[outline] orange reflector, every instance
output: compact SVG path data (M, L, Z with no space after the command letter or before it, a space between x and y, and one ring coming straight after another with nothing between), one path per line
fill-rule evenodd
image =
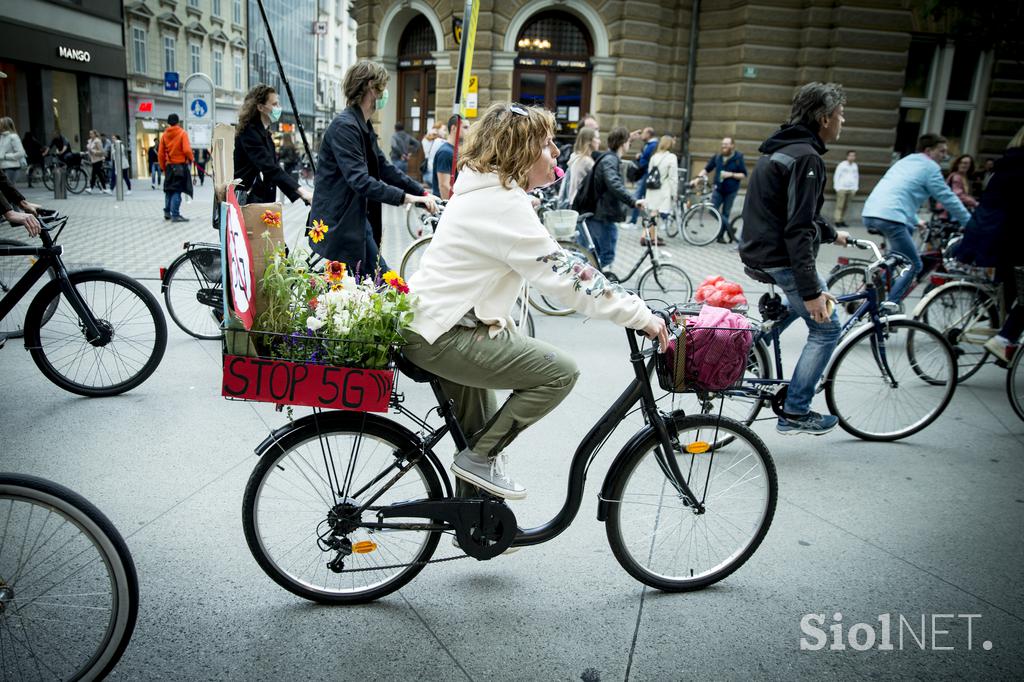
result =
M710 448L709 443L702 441L697 441L686 445L685 449L687 453L694 454L702 454L707 452Z
M365 540L356 543L352 545L352 552L359 554L364 554L372 552L377 549L377 545L373 542L369 540Z

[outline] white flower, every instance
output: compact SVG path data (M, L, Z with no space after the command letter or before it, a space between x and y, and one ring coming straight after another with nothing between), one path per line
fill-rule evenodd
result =
M306 321L307 328L311 331L315 332L322 328L324 324L323 320L315 316L309 316Z

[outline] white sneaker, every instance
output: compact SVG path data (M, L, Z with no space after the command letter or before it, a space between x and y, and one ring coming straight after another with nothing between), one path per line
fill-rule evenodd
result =
M1010 340L1000 335L995 335L983 344L985 349L1004 362L1010 362L1016 349Z
M125 191L127 195L131 195L132 194L132 190L129 189Z
M92 189L91 187L87 187L86 189L85 187L85 192L89 194L92 194Z
M109 189L105 188L104 187L101 191L105 194L111 194L111 192Z

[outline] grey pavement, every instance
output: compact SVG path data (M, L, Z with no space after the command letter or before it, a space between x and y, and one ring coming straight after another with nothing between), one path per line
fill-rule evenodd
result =
M1024 662L1024 426L1005 401L1005 371L989 365L959 389L946 413L925 431L895 444L867 443L839 431L821 438L778 438L770 420L756 423L778 466L780 499L772 526L761 548L736 574L701 592L668 595L643 587L617 565L595 513L598 487L615 453L643 422L634 414L616 432L591 466L584 502L573 527L551 542L483 563L468 559L429 566L403 590L365 607L324 607L305 602L271 583L252 559L242 534L242 489L256 462L252 449L286 417L268 405L226 401L220 397L220 346L188 337L169 322L170 336L164 362L149 381L121 397L89 400L65 393L45 380L16 340L0 351L0 468L44 476L74 488L106 512L125 536L139 570L142 598L136 635L111 679L480 680L646 680L795 678L1019 678ZM511 504L522 526L542 524L561 507L572 450L630 377L622 331L604 322L536 316L537 335L574 354L583 372L575 391L552 414L524 433L510 449L515 475L531 491L527 500ZM60 208L74 217L61 240L71 263L95 263L150 279L180 251L183 240L208 238L209 188L182 209L191 223L163 223L161 194L144 186L118 207L111 197L76 197ZM878 631L880 614L892 614L894 651L800 650L802 617L822 613L822 629L866 623ZM745 284L735 252L720 244L699 248L670 245L671 259L696 277L721 273ZM389 209L384 253L394 264L409 239ZM422 415L431 406L427 388L399 380L409 406ZM927 630L923 651L905 627L902 648L898 639L901 614L920 638L922 616ZM286 228L295 236L306 212L292 205L285 209ZM796 325L784 345L790 367L804 331ZM621 259L629 259L640 235L623 231ZM835 259L836 251L826 247L819 258L822 270ZM437 451L447 465L452 447L444 441Z

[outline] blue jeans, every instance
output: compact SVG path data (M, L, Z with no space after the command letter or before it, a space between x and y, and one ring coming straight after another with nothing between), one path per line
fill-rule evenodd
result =
M407 160L403 159L392 160L392 165L403 173L408 173L408 164Z
M799 293L792 267L765 268L774 278L778 286L785 294L790 311L789 315L779 326L780 333L799 317L804 319L809 331L807 342L793 371L788 388L784 411L792 415L803 415L808 413L818 383L837 344L841 328L835 310L827 322L821 323L814 321L810 316ZM828 291L825 281L819 276L821 290Z
M154 186L162 183L162 172L160 166L158 162L152 163L150 168L151 178L151 185Z
M904 297L923 268L923 264L913 239L913 232L915 228L904 224L874 217L864 217L863 222L866 227L877 230L884 236L887 242L887 248L890 253L898 253L908 258L911 262L912 268L893 282L887 300L898 302Z
M610 267L614 261L618 236L618 226L613 222L600 221L591 218L586 222L597 251L599 264L602 269ZM580 243L585 243L581 236Z
M172 217L180 217L181 196L181 192L165 192L165 205L164 212L165 216L169 215Z
M642 199L646 197L647 174L646 172L637 183L635 192L634 193L634 199ZM636 224L639 214L638 209L633 209L629 222Z
M718 209L722 217L722 227L717 239L722 239L728 234L729 238L734 241L735 237L731 229L729 218L731 214L732 207L738 192L734 192L727 194L723 194L716 188L712 194L712 204L714 208Z

